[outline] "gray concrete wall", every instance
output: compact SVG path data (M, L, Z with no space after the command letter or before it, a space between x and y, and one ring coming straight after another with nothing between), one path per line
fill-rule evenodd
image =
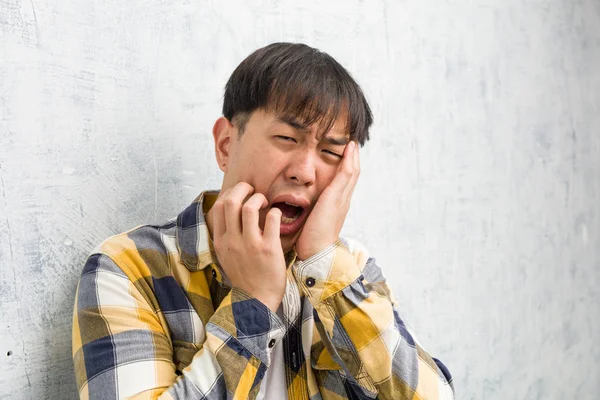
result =
M361 82L377 117L370 144L362 151L363 173L344 232L365 242L386 271L408 321L424 345L452 369L459 399L597 399L600 388L600 17L599 0L313 1L237 1L233 2L118 0L83 1L0 0L0 399L74 399L76 391L70 357L71 315L75 284L88 251L108 236L140 224L174 216L204 188L218 188L221 176L214 161L210 130L219 113L223 85L236 64L255 48L280 40L307 42L332 54Z

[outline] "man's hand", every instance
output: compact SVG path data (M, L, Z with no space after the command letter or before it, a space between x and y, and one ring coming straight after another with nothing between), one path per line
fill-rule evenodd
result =
M359 152L356 143L352 141L346 146L340 168L332 181L320 196L308 219L296 244L296 252L300 260L305 260L338 240L340 232L350 207L351 197L357 182L360 172Z
M269 205L265 196L260 193L253 194L248 200L244 202L247 197L254 192L254 188L246 182L241 182L222 193L213 206L214 214L214 234L213 243L220 263L233 287L239 288L262 302L275 312L279 306L284 295L286 283L286 266L280 238L281 211L277 208L273 208L267 213L264 231L259 228L259 210Z

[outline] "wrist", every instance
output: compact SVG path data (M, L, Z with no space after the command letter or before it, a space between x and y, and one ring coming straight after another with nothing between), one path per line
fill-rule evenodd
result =
M338 239L337 238L332 240L320 243L314 243L308 246L304 247L296 247L296 253L299 260L304 261L317 254L326 248L336 243Z
M254 296L256 299L262 303L274 313L276 313L281 303L282 299L280 298L269 297L261 296Z

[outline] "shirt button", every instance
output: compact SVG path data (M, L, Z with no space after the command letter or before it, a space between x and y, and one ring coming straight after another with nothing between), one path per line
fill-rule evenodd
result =
M276 342L275 339L271 339L268 345L269 348L273 348Z
M217 273L215 269L213 267L212 271L212 275L215 279L217 277Z
M305 282L308 287L313 287L315 284L315 279L311 278L307 278Z

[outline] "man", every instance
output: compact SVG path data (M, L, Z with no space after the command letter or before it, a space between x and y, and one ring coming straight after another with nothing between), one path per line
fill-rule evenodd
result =
M430 357L416 342L400 318L392 296L379 267L360 244L339 237L359 173L358 145L366 143L373 116L359 87L343 67L328 55L302 44L276 43L255 51L238 66L226 85L222 115L213 126L216 159L224 175L221 192L204 192L176 218L159 226L147 225L108 239L88 257L76 294L73 328L73 356L80 398L191 399L453 399L450 373L441 362Z

